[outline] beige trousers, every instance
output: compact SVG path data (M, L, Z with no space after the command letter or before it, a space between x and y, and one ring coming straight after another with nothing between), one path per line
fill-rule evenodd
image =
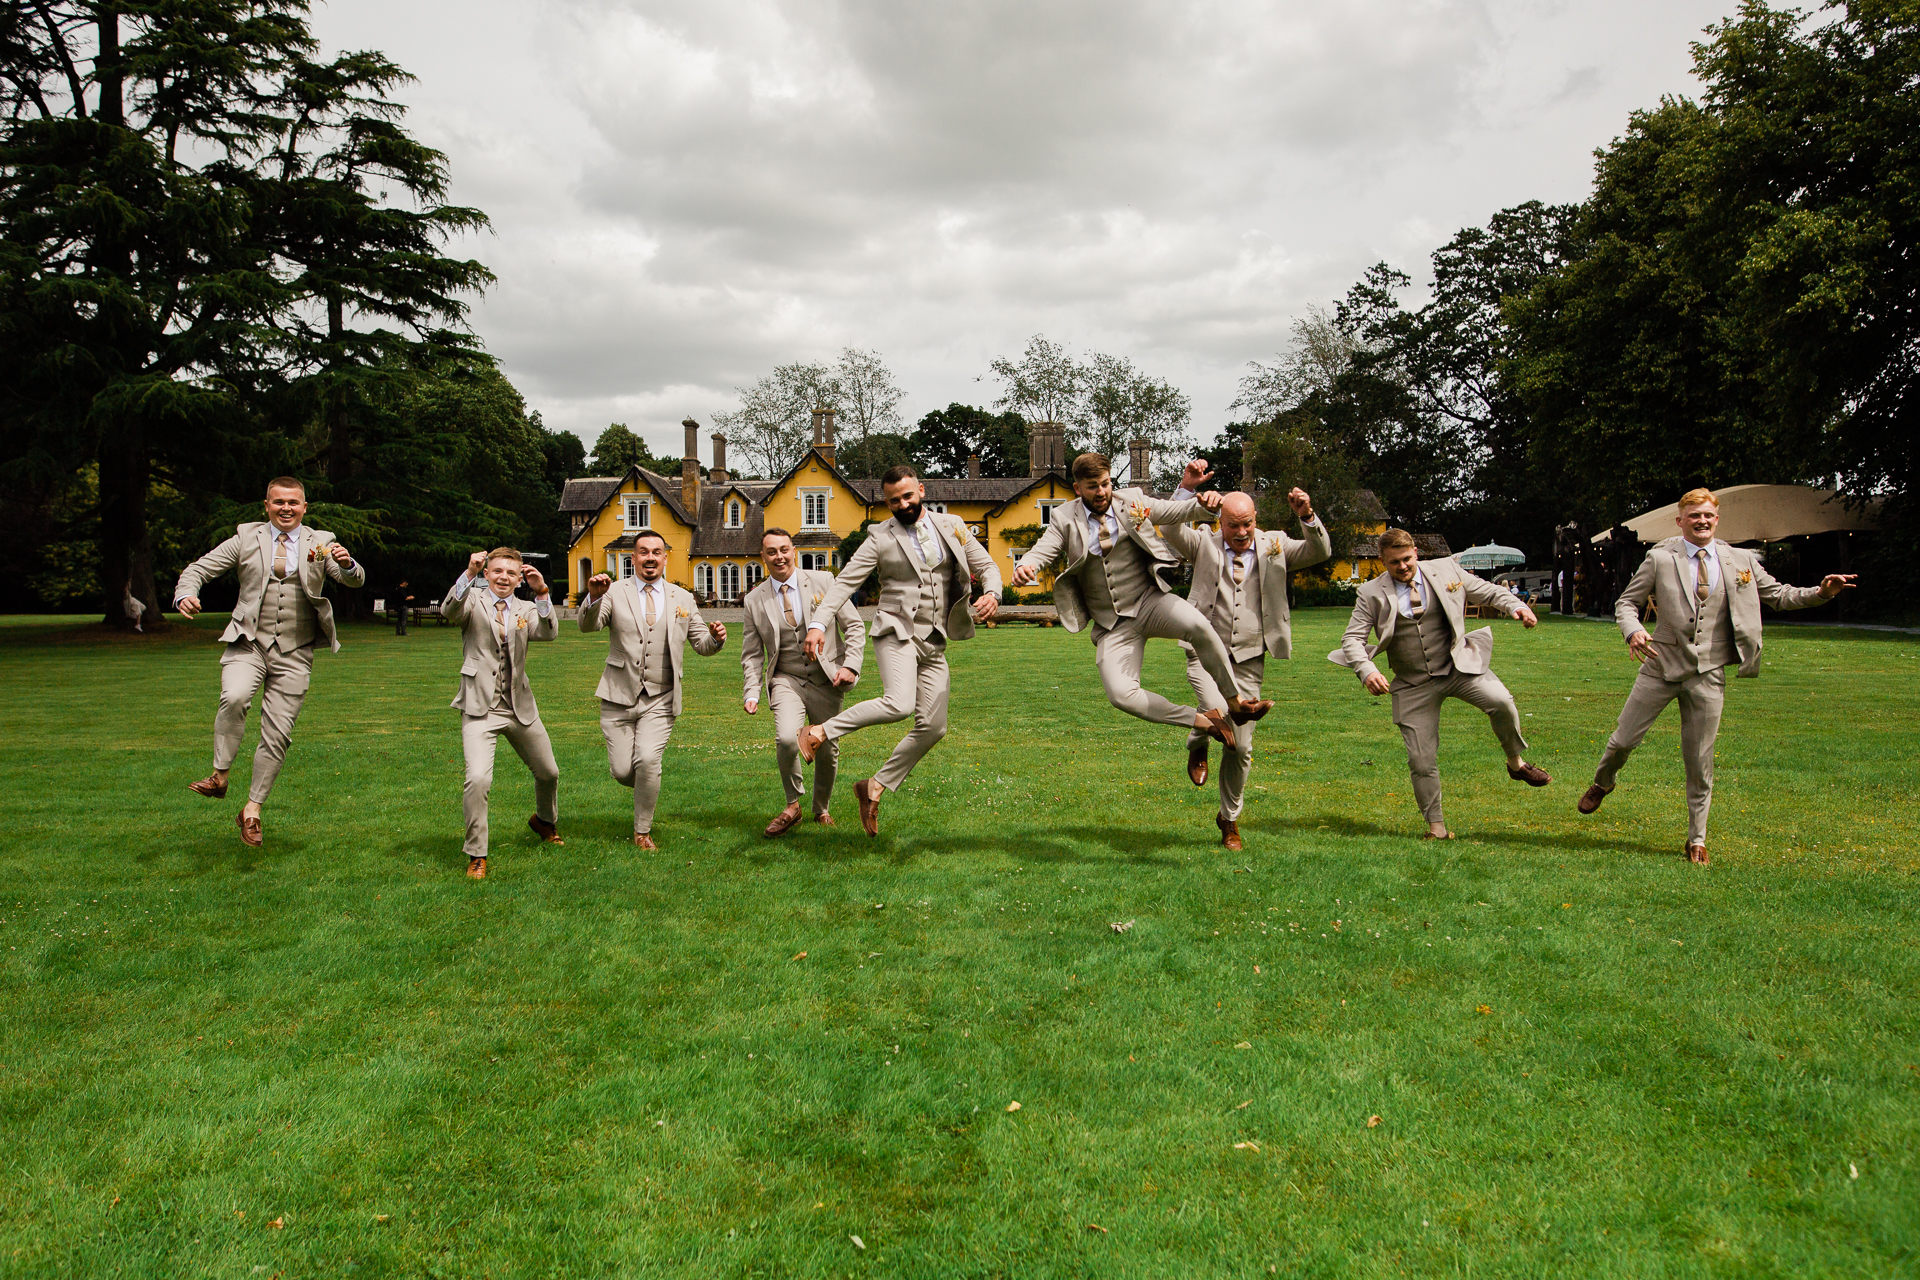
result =
M769 679L769 701L776 733L776 756L787 803L798 802L804 793L804 765L795 743L799 730L806 724L824 724L841 711L843 692L837 688L775 671ZM828 812L837 773L838 743L829 737L815 755L812 812L816 816Z
M1195 650L1201 666L1221 691L1236 687L1231 658L1211 623L1184 599L1158 590L1149 590L1142 598L1136 617L1119 619L1113 628L1093 627L1095 659L1106 695L1114 707L1149 722L1190 728L1198 712L1192 706L1177 706L1158 694L1141 688L1140 675L1146 641L1151 638L1185 641ZM1224 700L1208 709L1224 709Z
M1689 815L1688 843L1705 843L1713 787L1714 749L1723 712L1726 675L1722 667L1675 682L1662 679L1651 661L1643 664L1624 705L1618 722L1606 745L1594 781L1604 787L1616 786L1618 773L1667 705L1677 699L1680 704L1681 752L1684 764Z
M1220 798L1220 817L1236 822L1243 809L1245 788L1250 771L1255 721L1234 726L1235 744L1224 750L1217 774ZM1243 701L1259 700L1264 676L1265 653L1234 663L1235 687ZM1226 700L1195 654L1188 653L1188 677L1199 705L1209 707L1223 707ZM1193 728L1188 735L1188 749L1211 741L1210 735Z
M557 823L557 785L559 772L547 731L538 715L530 725L521 725L509 711L495 709L482 716L462 715L461 733L465 766L463 801L465 821L465 852L469 858L487 856L489 849L488 822L488 799L493 780L497 738L504 736L531 772L535 786L535 813L548 823Z
M1493 731L1507 757L1523 756L1527 745L1521 732L1520 717L1512 695L1492 671L1475 676L1456 672L1417 684L1405 684L1397 679L1390 689L1393 722L1400 728L1405 742L1416 803L1429 823L1443 825L1441 785L1437 765L1439 716L1443 701L1455 697L1487 713Z
M650 834L661 785L662 758L675 723L671 688L651 696L643 695L630 707L602 700L600 722L607 745L611 776L622 785L633 788L635 834Z
M310 684L313 655L311 644L289 652L242 639L228 643L221 659L221 697L215 723L214 769L229 770L237 758L244 738L246 715L256 695L260 698L260 733L253 764L248 798L254 803L264 803L272 790L290 744L291 733Z
M950 677L943 638L928 642L904 641L892 632L873 636L872 643L884 690L881 697L864 700L836 714L824 724L828 743L865 727L912 718L915 723L874 776L874 781L889 791L897 790L921 758L946 735Z

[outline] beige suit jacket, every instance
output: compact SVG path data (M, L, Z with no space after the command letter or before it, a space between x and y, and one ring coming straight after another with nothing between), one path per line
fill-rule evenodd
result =
M743 702L759 702L778 661L780 633L787 628L773 580L768 577L748 592L743 602L745 618L742 638ZM849 599L835 615L836 626L827 628L821 657L809 664L809 678L815 683L830 684L835 672L843 668L859 673L864 653L865 625ZM795 569L794 584L798 589L800 639L804 639L813 611L833 585L833 576L817 570Z
M1089 513L1082 499L1076 498L1053 509L1048 527L1016 564L1042 571L1059 564L1053 591L1055 608L1062 626L1073 633L1083 630L1091 620L1079 580L1089 561ZM1120 536L1133 540L1147 557L1152 582L1162 591L1171 590L1168 575L1178 567L1179 559L1162 538L1158 527L1216 518L1196 499L1177 501L1151 498L1138 488L1124 488L1114 491L1108 513L1118 518Z
M470 716L485 716L492 708L499 675L499 649L493 592L483 578L469 580L465 594L457 598L450 591L441 604L442 617L463 628L464 654L459 687L451 706ZM543 619L534 603L515 598L508 601L508 639L513 675L508 701L515 721L528 726L538 718L538 711L526 672L526 652L529 641L552 641L558 634L558 614L551 606Z
M1640 619L1640 608L1652 597L1657 608L1653 661L1663 679L1677 681L1699 672L1696 664L1685 661L1689 645L1681 629L1693 620L1695 584L1682 537L1677 535L1654 546L1616 603L1616 621L1627 640L1646 629ZM1761 602L1783 612L1823 603L1819 588L1787 586L1770 576L1756 553L1716 539L1712 545L1720 564L1722 589L1726 590L1739 662L1738 677L1758 677L1762 644Z
M835 616L870 573L878 573L881 595L872 635L892 634L911 641L920 601L921 558L910 533L894 518L870 526L868 535L814 608L810 624L831 633ZM971 638L976 630L970 602L972 578L979 577L984 593L997 595L1001 589L1000 575L990 556L960 518L942 513L924 512L920 519L931 522L945 549L940 568L947 576L948 615L942 630L951 641Z
M221 636L221 641L253 640L272 565L272 525L264 520L237 525L236 534L187 567L179 577L173 600L198 596L203 584L231 570L237 570L239 593L230 624ZM356 589L365 583L365 569L356 562L350 568L341 566L327 550L336 540L334 533L302 526L299 550L299 580L316 613L318 625L332 651L339 649L331 602L322 595L327 577Z
M636 578L625 578L614 584L598 601L581 607L578 617L581 632L590 633L606 628L611 632L609 657L594 696L617 705L632 706L642 697L644 676L638 637L645 624ZM689 642L701 657L717 653L725 643L709 633L692 594L680 586L663 583L666 608L671 611L674 624L665 628L669 637L668 655L673 678L672 711L677 716L682 708L683 652Z
M1509 591L1462 569L1452 557L1442 557L1418 562L1435 598L1444 610L1455 640L1449 659L1460 674L1484 674L1490 667L1491 631L1484 628L1469 635L1465 627L1464 607L1468 603L1494 606L1510 616L1522 603ZM1360 589L1341 647L1328 654L1329 661L1351 668L1362 681L1379 671L1373 660L1390 642L1395 626L1400 622L1392 574L1383 572ZM1376 632L1379 640L1369 647L1367 643L1369 631Z
M1256 555L1264 641L1268 652L1277 659L1291 659L1291 646L1288 583L1290 571L1321 562L1330 556L1330 537L1323 523L1303 525L1304 538L1295 538L1281 531L1256 531L1254 549ZM1189 525L1173 525L1160 531L1169 545L1194 566L1193 583L1187 601L1211 621L1225 564L1225 551L1221 534Z

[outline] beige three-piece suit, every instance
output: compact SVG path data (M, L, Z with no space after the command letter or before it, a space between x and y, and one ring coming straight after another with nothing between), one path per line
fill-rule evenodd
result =
M1167 576L1180 562L1155 528L1216 518L1197 500L1174 501L1152 498L1137 488L1117 489L1100 521L1105 534L1096 536L1091 512L1079 497L1053 509L1047 529L1017 564L1040 572L1059 564L1052 593L1061 625L1075 633L1091 625L1096 664L1107 697L1115 708L1153 723L1191 727L1199 711L1175 704L1139 684L1145 644L1149 638L1173 639L1189 645L1224 699L1206 710L1221 710L1237 683L1227 649L1205 616L1170 591Z
M1688 844L1704 844L1712 793L1714 747L1724 703L1725 667L1737 665L1739 677L1758 677L1762 642L1761 603L1784 611L1822 603L1819 587L1792 587L1771 577L1756 554L1714 539L1701 562L1685 538L1677 535L1654 546L1616 603L1616 621L1627 640L1644 630L1639 609L1651 599L1658 608L1652 655L1643 663L1604 751L1594 781L1611 790L1619 772L1668 702L1680 700L1681 738L1689 813ZM1709 591L1704 602L1697 596L1703 574Z
M773 715L778 765L787 803L799 802L804 792L804 770L796 743L797 732L807 724L824 724L841 710L845 689L832 684L832 675L843 668L858 674L862 661L866 628L850 600L843 603L826 635L820 659L808 660L802 650L812 612L834 585L830 573L796 568L783 585L770 576L749 591L743 601L744 618L742 639L743 703L767 702ZM815 755L812 815L827 814L837 773L838 744L829 738Z
M984 594L998 594L1002 582L992 559L959 517L924 510L912 528L894 518L870 527L866 538L813 609L809 627L832 633L841 609L869 574L878 573L881 595L871 637L882 682L882 696L862 701L835 714L823 724L827 744L862 728L912 717L914 724L872 779L887 790L896 790L921 758L946 734L950 679L946 653L947 641L971 639L975 630L971 604L970 580L979 577Z
M1303 539L1277 531L1256 531L1251 549L1234 554L1220 533L1177 524L1161 531L1168 544L1194 567L1188 601L1209 623L1232 659L1237 695L1249 702L1260 700L1267 654L1284 661L1291 657L1290 610L1287 591L1290 571L1327 560L1331 549L1327 528L1318 519L1302 525ZM1235 744L1224 750L1218 776L1221 818L1236 822L1243 810L1245 789L1250 769L1255 722L1235 726ZM1188 677L1200 707L1224 707L1225 698L1191 647L1187 648ZM1208 735L1194 728L1187 739L1191 751L1207 743Z
M465 774L463 797L466 854L470 858L488 856L488 799L493 778L497 739L504 735L530 771L535 784L535 812L545 822L557 825L557 786L559 770L525 670L528 642L556 639L559 618L552 608L510 597L500 600L483 579L462 576L441 604L442 616L463 629L464 650L459 686L451 706L460 711Z
M1379 671L1372 659L1384 652L1395 675L1389 688L1393 720L1403 733L1416 803L1430 824L1443 825L1441 785L1437 765L1439 715L1445 698L1458 698L1488 714L1493 732L1509 759L1521 756L1526 747L1514 698L1490 667L1491 631L1485 628L1470 633L1465 630L1464 605L1491 606L1510 616L1522 606L1512 593L1461 568L1450 556L1418 561L1419 607L1412 618L1405 617L1392 574L1383 572L1360 589L1341 647L1328 655L1329 660L1352 669L1360 681ZM1380 637L1370 648L1366 642L1371 631Z
M354 588L365 584L365 570L356 563L342 567L329 552L335 540L331 532L297 526L289 543L281 541L270 521L239 524L236 534L187 567L178 579L173 600L199 596L203 584L231 570L238 572L239 592L230 623L220 638L227 645L221 659L221 700L215 723L214 770L230 770L243 741L246 713L256 694L260 696L260 733L248 792L252 803L264 803L273 788L310 683L314 642L323 637L334 653L339 650L331 603L322 594L327 577Z
M595 694L601 701L601 724L608 750L610 773L617 782L634 789L634 833L650 834L659 793L663 755L682 705L683 651L689 642L701 657L718 653L724 643L709 632L691 592L661 580L654 584L658 591L650 619L639 577L631 577L613 584L598 600L581 607L578 620L582 633L610 630L610 654Z

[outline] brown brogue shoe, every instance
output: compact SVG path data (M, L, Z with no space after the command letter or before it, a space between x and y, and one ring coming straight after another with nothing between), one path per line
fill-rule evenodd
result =
M860 822L866 834L872 837L877 837L877 820L882 791L872 779L863 779L855 783L853 790L859 805Z
M214 775L204 779L188 783L189 790L209 799L224 799L228 791L228 783L219 780Z
M1236 697L1230 705L1231 720L1237 725L1260 720L1271 710L1274 704L1272 700L1261 699L1249 703Z
M1243 841L1237 829L1237 822L1216 814L1215 822L1221 833L1221 843L1228 850L1238 852L1243 850Z
M1203 738L1189 745L1187 768L1187 773L1193 785L1197 787L1204 786L1209 776L1209 749L1207 739Z
M837 825L829 812L822 812L815 815L813 819L816 823L828 827L832 827Z
M649 833L636 833L633 839L634 845L642 850L657 851L660 847L653 839Z
M536 814L531 816L528 821L528 826L543 842L559 845L565 844L558 832L556 823L549 822Z
M1690 863L1701 865L1709 865L1709 856L1705 845L1701 843L1689 843L1686 847L1686 855Z
M1524 762L1518 769L1508 766L1507 771L1511 779L1524 782L1531 786L1540 787L1548 785L1551 781L1550 775L1538 766Z
M782 836L801 820L801 807L796 800L788 804L764 829L763 836L770 839Z
M1596 783L1589 786L1577 802L1577 811L1582 814L1591 814L1597 811L1606 797L1613 788L1600 786Z
M1207 710L1200 713L1208 720L1203 731L1227 747L1235 746L1235 738L1227 712L1220 710Z
M487 865L487 858L483 856L469 858L466 874L468 878L479 880L486 879L488 874Z
M248 817L243 813L236 815L236 823L239 828L243 843L251 847L261 847L263 843L263 832L261 820L257 817Z
M824 729L820 726L812 725L803 725L796 735L796 747L803 761L809 764L813 763L818 748L825 737Z

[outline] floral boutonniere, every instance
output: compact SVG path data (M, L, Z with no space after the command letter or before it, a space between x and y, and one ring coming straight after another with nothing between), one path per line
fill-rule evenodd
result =
M690 611L685 607L676 607L675 615L677 618L684 619L690 617Z
M1456 592L1461 590L1462 584L1458 580L1450 582L1446 585L1446 590L1450 592Z
M1284 557L1284 544L1277 538L1269 542L1266 548L1267 557L1278 560Z
M1141 503L1131 503L1128 513L1133 522L1136 530L1140 529L1146 522L1150 514L1150 509Z
M320 543L309 548L305 558L310 563L325 559L329 553L328 544Z
M816 607L822 603L824 598L822 593L816 592L811 596L811 603Z
M526 619L523 617L516 620L516 629L526 629Z
M1750 585L1753 577L1751 569L1739 572L1736 579L1740 585Z

